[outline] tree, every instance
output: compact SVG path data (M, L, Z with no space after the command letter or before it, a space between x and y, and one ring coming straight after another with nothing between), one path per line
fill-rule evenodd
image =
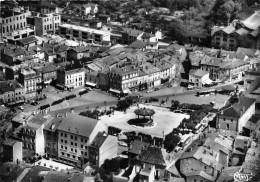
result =
M238 12L242 10L242 2L239 2L235 0L230 0L226 1L222 0L217 0L214 7L212 8L210 16L212 21L216 23L220 23L225 22L230 23L232 19L234 19L236 16Z
M185 36L186 32L183 25L183 21L179 19L175 19L177 20L173 20L171 24L171 29L168 34L168 36L172 38L172 40L176 40L177 41L181 44L183 44L185 42L186 38Z
M180 137L177 135L176 135L172 132L168 134L165 136L164 144L164 148L169 152L171 152L177 145L180 141Z

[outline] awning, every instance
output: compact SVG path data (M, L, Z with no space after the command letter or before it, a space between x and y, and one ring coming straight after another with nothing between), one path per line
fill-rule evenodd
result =
M20 100L15 102L16 104L26 102L24 100Z
M96 85L96 83L87 82L84 84L95 87Z
M206 79L208 80L205 80L201 83L204 84L208 84L208 85L212 83L212 80L210 79Z
M111 89L108 91L113 92L119 94L121 93L121 91L109 88Z

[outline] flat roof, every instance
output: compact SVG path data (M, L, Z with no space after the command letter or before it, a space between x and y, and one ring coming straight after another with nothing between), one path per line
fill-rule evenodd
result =
M65 28L76 30L84 32L91 32L91 33L103 35L103 34L107 34L110 32L100 31L102 30L93 29L86 27L76 25L68 24L64 24L60 25L60 27Z

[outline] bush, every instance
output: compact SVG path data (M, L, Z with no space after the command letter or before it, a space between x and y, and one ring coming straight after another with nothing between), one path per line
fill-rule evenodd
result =
M79 94L80 96L85 94L89 92L86 88L85 90L79 92Z
M74 94L70 95L69 95L64 98L67 100L69 100L75 98L77 96Z
M45 104L47 105L40 106L40 110L43 110L49 108L51 106L49 104Z
M152 97L148 100L151 102L158 102L159 100L159 99Z
M117 136L121 131L121 129L111 126L108 126L108 134L112 135L116 135Z

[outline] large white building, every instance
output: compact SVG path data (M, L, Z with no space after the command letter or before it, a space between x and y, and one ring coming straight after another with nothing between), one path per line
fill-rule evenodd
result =
M85 84L85 69L83 68L75 68L68 66L69 67L62 68L57 70L57 80L58 86L64 89L72 89L80 87L83 87Z
M76 39L88 41L88 42L101 43L104 41L110 41L110 33L109 31L105 31L94 29L89 28L81 26L69 24L63 24L59 26L59 34L67 37L68 38L74 38Z
M103 132L107 133L107 126L101 122L97 120L79 115L74 113L68 113L62 120L60 125L57 127L58 133L58 158L62 161L76 164L80 161L87 163L91 157L89 153L89 145L92 144L99 132ZM94 156L95 159L98 159L97 156Z

